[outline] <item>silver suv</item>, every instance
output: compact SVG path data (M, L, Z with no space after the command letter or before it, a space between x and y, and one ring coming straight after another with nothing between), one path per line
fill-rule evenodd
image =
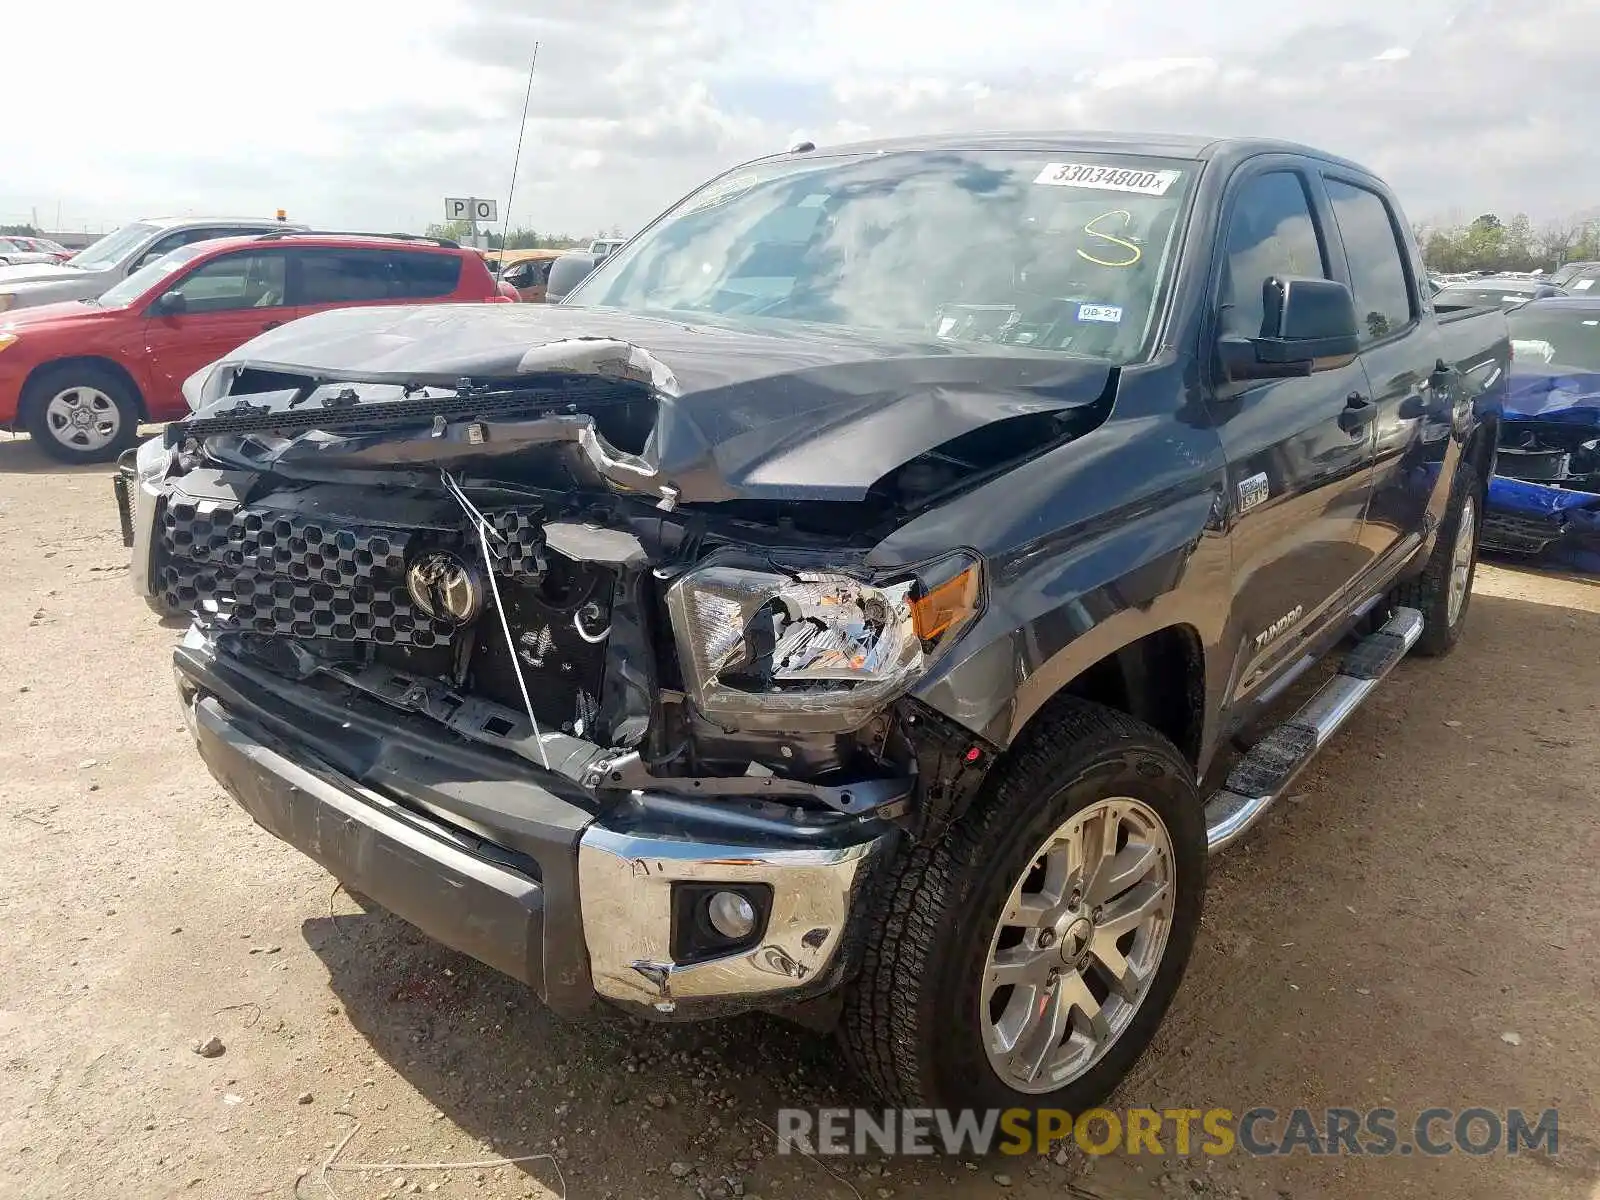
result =
M124 226L94 242L65 263L0 266L0 312L62 301L94 299L141 267L188 243L286 229L307 231L308 226L266 219L148 218Z

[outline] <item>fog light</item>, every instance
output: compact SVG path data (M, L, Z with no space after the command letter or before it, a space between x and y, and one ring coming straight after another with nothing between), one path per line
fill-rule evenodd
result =
M707 914L710 924L718 933L732 941L742 940L750 935L756 927L757 915L754 906L742 895L729 891L720 891L713 894L708 904Z

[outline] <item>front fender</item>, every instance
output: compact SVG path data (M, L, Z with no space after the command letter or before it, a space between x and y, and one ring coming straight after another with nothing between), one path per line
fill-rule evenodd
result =
M1220 445L1210 429L1180 423L1169 413L1113 421L920 518L885 540L871 555L877 562L914 561L959 544L974 547L986 560L987 596L983 615L916 686L917 698L996 744L1008 745L1041 707L1093 664L1150 633L1179 624L1196 628L1208 660L1219 643L1228 609L1231 563L1220 520L1224 472Z

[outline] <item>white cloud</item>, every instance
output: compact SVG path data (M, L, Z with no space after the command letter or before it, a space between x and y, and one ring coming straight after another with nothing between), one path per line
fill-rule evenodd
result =
M341 228L418 228L437 217L445 194L504 195L534 40L541 48L512 221L576 233L640 224L714 171L805 138L822 143L943 129L1088 127L1285 136L1352 156L1390 175L1415 217L1453 208L1558 215L1594 205L1600 173L1587 150L1600 91L1586 48L1600 40L1600 6L1589 0L1412 0L1310 0L1295 6L1272 0L1125 0L1117 5L1066 6L1046 0L816 0L810 5L753 0L394 0L378 11L357 0L276 0L267 8L185 0L61 0L50 15L75 37L46 55L8 52L5 75L14 107L0 127L0 221L30 220L97 226L166 211L290 212L298 218Z

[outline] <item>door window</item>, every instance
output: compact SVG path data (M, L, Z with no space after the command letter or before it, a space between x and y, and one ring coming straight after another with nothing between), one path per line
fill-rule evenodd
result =
M282 253L233 252L210 260L190 273L169 290L178 292L184 297L184 314L215 312L281 306L285 301L285 261Z
M1326 262L1301 175L1292 171L1273 171L1249 179L1238 192L1229 221L1220 306L1220 331L1223 336L1252 338L1261 336L1264 316L1264 285L1269 278L1328 277Z
M135 270L155 262L169 252L185 244L186 240L185 234L181 231L161 237L146 250L133 265L132 269Z
M1402 260L1403 252L1396 226L1387 202L1373 191L1336 179L1327 179L1326 186L1346 253L1363 344L1377 341L1406 327L1415 317L1411 294Z
M382 251L364 250L306 249L297 253L300 291L297 303L310 306L359 303L385 300L391 296L389 256Z
M455 254L416 252L398 252L393 257L393 282L392 295L396 298L437 298L451 295L457 288L461 273L462 259Z

